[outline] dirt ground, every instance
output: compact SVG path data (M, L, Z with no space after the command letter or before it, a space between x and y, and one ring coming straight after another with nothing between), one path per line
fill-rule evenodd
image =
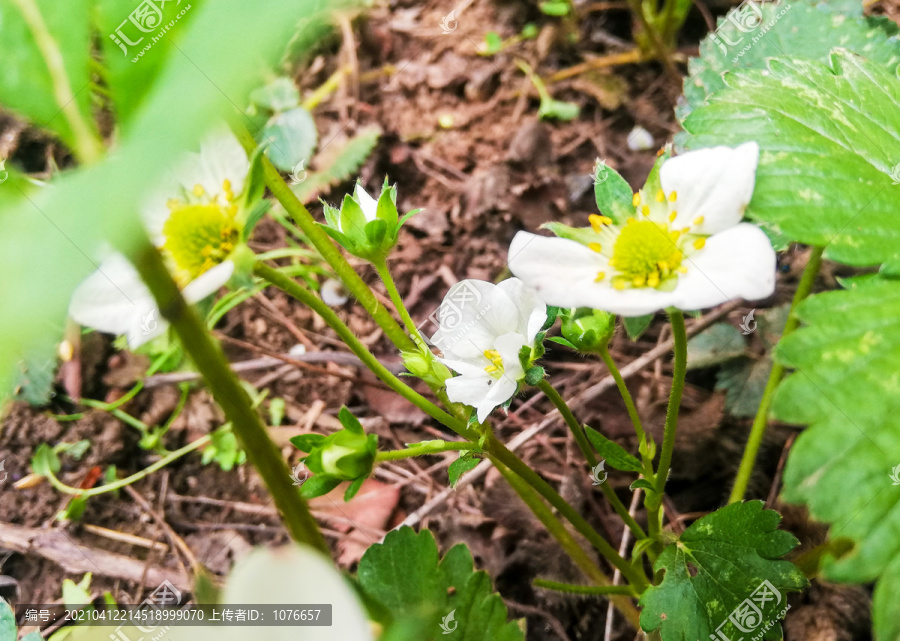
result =
M383 129L381 141L360 174L365 185L376 186L386 174L399 185L399 209L424 208L405 228L391 266L415 320L426 324L449 286L461 278L496 279L504 274L507 246L516 231L554 220L582 226L594 211L591 170L599 157L639 187L663 144L678 130L672 113L681 82L655 63L627 64L573 74L586 60L632 49L630 16L624 2L596 2L577 27L542 15L534 3L477 1L460 11L455 30L443 34L440 21L453 7L445 0L420 3L402 0L356 19L345 35L312 55L296 78L303 92L316 88L344 63L353 70L338 92L315 111L321 150L372 124ZM193 556L217 577L254 545L285 541L286 535L255 472L245 466L226 472L192 454L122 491L90 500L80 522L60 523L54 518L67 500L45 482L14 490L7 484L0 495L0 574L16 579L21 603L59 600L61 580L94 572L92 588L135 603L160 574L183 581ZM534 590L530 581L537 576L566 581L578 576L540 526L493 472L446 493L449 458L434 457L382 466L357 499L344 505L336 493L312 502L340 563L351 571L367 545L404 520L435 531L444 550L459 541L469 544L478 565L490 573L514 616L528 617L529 641L602 639L607 613L605 603ZM328 362L325 375L282 364L244 374L250 385L286 402L285 420L271 431L293 466L298 454L287 439L304 431L334 431L338 409L345 404L389 447L445 434L416 409L377 385L372 376L352 365ZM724 504L751 420L727 413L724 393L716 390L714 369L690 372L666 509L681 527ZM123 477L157 460L138 446L138 432L107 412L87 409L80 420L57 420L77 409L57 398L48 409L16 404L7 410L0 433L0 453L11 484L24 478L37 445L89 440L92 446L79 461L64 455L60 479L76 487L95 471L113 465ZM343 351L323 322L281 293L267 292L231 311L216 328L233 362L286 351L300 342L310 353ZM595 490L563 424L553 420L516 450L614 542L623 536L614 514ZM793 599L784 626L789 640L868 640L870 590L816 584ZM107 337L86 336L81 347L82 395L110 402L128 391L146 366L146 360L116 352ZM749 493L785 513L784 525L802 540L801 553L824 539L825 529L808 522L803 511L777 503L777 478L796 428L776 425L769 430ZM645 425L660 442L671 369L667 353L628 377ZM56 143L0 114L0 140L14 161L37 173L45 170L50 157L63 166L71 160ZM637 445L623 404L613 388L574 406L579 418L634 451ZM164 439L169 450L181 447L222 424L224 417L198 385ZM606 377L603 365L551 348L543 363L566 399L575 397ZM538 122L536 95L513 61L526 60L547 79L554 97L581 105L581 117L570 123ZM158 377L121 409L151 425L164 423L179 403L179 388ZM545 398L521 396L496 426L505 443L543 421L552 408ZM611 352L622 367L671 338L661 317L635 342L618 329ZM385 363L400 361L376 327L352 301L340 307L339 313ZM754 306L762 310L787 302L806 259L803 250L791 250L780 259L778 293ZM491 58L477 54L488 28L510 38L530 21L541 26L540 35ZM690 57L708 26L696 7L681 36L679 53ZM267 220L259 226L251 246L260 251L284 245L284 228ZM751 307L733 305L689 321L689 329L717 318L737 325ZM14 552L4 525L32 528L31 553ZM636 124L651 132L655 144L646 151L631 151L625 139ZM628 504L628 478L612 473L608 480ZM617 617L611 639L635 637ZM726 12L728 2L704 3L713 16ZM833 274L825 269L816 288L834 287ZM760 358L764 347L756 337L749 348ZM359 262L364 277L374 285L376 275ZM897 19L896 3L883 9ZM114 533L140 536L128 542Z

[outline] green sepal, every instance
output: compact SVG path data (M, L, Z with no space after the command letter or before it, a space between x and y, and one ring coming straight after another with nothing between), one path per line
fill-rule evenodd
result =
M633 192L627 181L616 171L608 166L604 166L603 181L595 176L594 189L595 200L600 213L611 218L616 225L624 224L627 217L626 212L633 208L632 204Z
M572 343L566 339L562 337L551 337L546 340L568 347L577 351L577 347Z
M543 367L537 366L533 366L525 371L525 382L529 385L536 386L545 378L545 371Z
M342 203L340 214L340 230L348 237L356 241L361 241L365 240L365 229L367 221L362 209L350 195L346 194Z
M367 222L364 228L364 231L367 243L372 250L376 251L380 249L385 249L382 247L388 230L388 224L383 220L378 219Z
M450 487L455 487L463 474L473 469L479 464L480 460L471 451L462 455L448 467L448 477Z
M250 238L256 226L263 217L272 206L272 201L266 199L262 199L256 201L246 214L246 218L241 235L243 242L247 242Z
M541 328L541 332L545 332L551 328L555 322L559 315L561 308L556 306L547 306L546 308L547 318Z
M252 211L251 206L262 199L266 189L263 164L264 153L266 145L259 145L253 152L249 160L249 169L245 181L244 193L241 198L240 209L243 212ZM249 224L245 221L245 230ZM246 233L245 238L249 237L249 233Z
M357 434L364 434L364 429L359 421L349 410L346 406L342 406L338 414L338 418L340 422L347 431Z
M341 483L342 479L326 474L316 474L304 482L300 488L300 493L303 498L310 499L327 494Z
M627 317L623 317L623 324L629 338L633 341L635 341L648 329L656 314L651 313L643 316Z
M325 435L313 433L303 434L291 438L290 441L295 447L304 452L312 452L315 447L322 444L326 439Z
M650 493L655 494L656 492L654 485L650 483L647 479L642 478L636 480L630 484L629 489L633 491L633 490L638 489L642 489Z
M378 220L384 221L388 227L392 228L396 227L399 221L399 215L396 205L396 188L387 186L387 179L385 179L385 184L377 203L376 215Z
M408 220L415 215L421 212L423 209L418 208L413 210L412 210L401 217L398 222L398 229Z
M576 228L557 222L549 222L541 225L541 229L546 229L550 231L558 237L573 240L584 245L598 241L599 235L590 227L580 228Z
M360 477L350 483L350 484L346 490L344 496L344 501L347 502L349 501L357 494L365 480L366 477Z

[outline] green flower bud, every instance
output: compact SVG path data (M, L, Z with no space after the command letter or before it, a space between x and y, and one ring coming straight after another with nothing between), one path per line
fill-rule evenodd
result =
M310 453L304 460L308 469L318 475L324 475L333 479L335 486L339 481L363 479L371 473L374 465L377 449L377 435L366 435L359 421L344 406L339 413L339 419L345 428L327 437L317 434L304 434L290 439L300 450Z
M606 347L614 332L616 319L615 315L599 310L593 310L584 308L570 310L563 318L561 326L561 332L564 338L572 344L578 351L594 353L601 349Z
M430 385L437 386L443 386L446 380L452 376L452 372L429 351L423 346L420 350L401 353L403 363L411 374L421 379Z
M380 195L377 199L370 196L358 182L352 195L346 194L339 210L325 203L324 210L327 223L323 227L328 234L351 254L377 264L384 261L397 242L400 228L405 221L420 210L411 211L401 218L396 205L396 187L389 186L386 179Z

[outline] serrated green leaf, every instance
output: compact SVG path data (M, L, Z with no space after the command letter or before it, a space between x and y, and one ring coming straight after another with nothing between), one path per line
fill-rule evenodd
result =
M254 104L265 108L273 112L281 112L289 110L300 105L300 96L299 91L291 78L279 76L264 86L256 89L250 93L249 99Z
M715 389L726 393L725 408L728 413L735 417L748 418L755 416L760 405L772 366L771 356L767 355L758 360L748 359L727 363L718 371Z
M319 170L311 173L304 181L292 187L293 191L302 202L307 203L318 194L327 192L332 187L353 177L374 149L382 133L379 127L370 127L362 130L342 145L327 146L317 155L316 160Z
M591 444L600 456L613 468L624 471L641 472L642 468L641 462L635 457L629 453L619 444L607 438L589 426L585 426L585 430L587 437Z
M312 117L308 111L300 107L297 107L275 115L268 121L261 134L261 140L269 143L266 152L272 163L282 171L292 171L295 166L302 162L308 163L318 140L318 134Z
M362 591L370 598L387 608L398 626L412 619L421 622L426 635L422 641L433 641L444 638L466 641L523 641L523 634L515 622L508 622L506 607L500 596L493 592L490 579L484 571L474 571L472 557L465 545L455 545L441 560L433 535L427 530L417 533L408 526L388 533L383 543L370 546L359 563L358 578ZM450 630L445 638L441 622Z
M455 487L462 475L467 472L472 470L479 464L480 460L471 454L463 454L448 467L448 474L450 487Z
M851 289L812 296L795 310L804 326L785 338L775 352L776 359L787 367L797 369L780 384L772 407L774 416L783 421L810 425L797 438L785 467L783 496L788 501L806 504L813 518L831 525L833 536L847 537L856 543L851 551L837 559L827 556L823 559L821 572L829 580L861 583L877 580L874 616L877 639L896 639L896 570L900 561L900 434L895 427L899 407L897 364L900 360L900 327L895 320L900 309L900 281L880 279L857 281Z
M900 42L897 25L883 17L862 18L861 3L854 1L856 8L855 15L843 15L849 6L841 7L832 2L817 3L804 0L776 3L762 2L744 3L719 20L717 29L700 43L700 56L689 61L689 76L684 81L684 102L675 110L680 120L684 120L692 110L703 104L711 94L724 88L723 73L740 69L764 69L768 57L795 56L826 62L839 34L840 46L888 68L900 63Z
M896 232L896 213L900 198L893 176L900 161L900 149L895 142L900 139L900 82L893 71L843 50L835 50L830 66L797 59L771 59L767 70L740 71L726 77L728 88L713 96L707 105L695 110L684 124L690 135L684 140L689 147L739 143L755 139L761 150L755 190L747 215L801 243L827 247L825 257L857 266L876 265L900 256L900 236Z
M0 76L0 104L20 114L39 127L53 131L71 148L76 148L80 137L97 135L91 112L90 69L90 0L74 0L62 4L49 0L35 0L24 5L32 9L26 18L17 2L10 0L0 0L0 24L3 34L0 44L0 58L4 63L3 72ZM59 70L63 86L55 85L49 69L61 62ZM72 118L80 118L84 130L79 134L72 126ZM49 46L61 56L59 61L45 57ZM41 36L46 38L43 52L35 33L36 26Z
M688 369L694 369L715 366L742 356L746 353L746 342L740 330L730 323L716 323L692 338L688 341L687 350L688 357L687 362Z
M805 577L791 562L778 560L799 544L794 535L777 529L781 518L776 512L764 509L761 500L731 504L694 522L679 538L677 542L666 547L654 564L655 571L665 570L663 581L647 590L641 597L641 627L646 631L660 630L663 641L683 641L714 638L718 629L726 639L762 633L765 625L768 632L775 631L787 605L787 592L799 590L807 584ZM765 590L770 598L761 602L760 596ZM745 625L743 632L734 622ZM747 615L757 614L752 621ZM765 639L775 636L767 633Z

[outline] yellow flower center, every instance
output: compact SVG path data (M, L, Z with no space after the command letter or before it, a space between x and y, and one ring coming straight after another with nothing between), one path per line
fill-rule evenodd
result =
M670 229L668 224L647 220L638 220L631 218L619 232L612 250L610 264L618 273L613 279L612 284L617 289L648 287L655 288L668 279L675 276L680 269L684 254L679 247L681 232Z
M495 378L499 378L504 372L504 366L502 358L498 350L487 350L482 353L492 363L485 367L485 371L490 374Z
M188 204L178 201L172 201L169 206L172 211L163 228L165 239L164 247L180 272L190 280L194 279L213 267L225 261L238 244L241 231L240 226L235 219L236 210L234 206L223 207L213 202L206 204Z

